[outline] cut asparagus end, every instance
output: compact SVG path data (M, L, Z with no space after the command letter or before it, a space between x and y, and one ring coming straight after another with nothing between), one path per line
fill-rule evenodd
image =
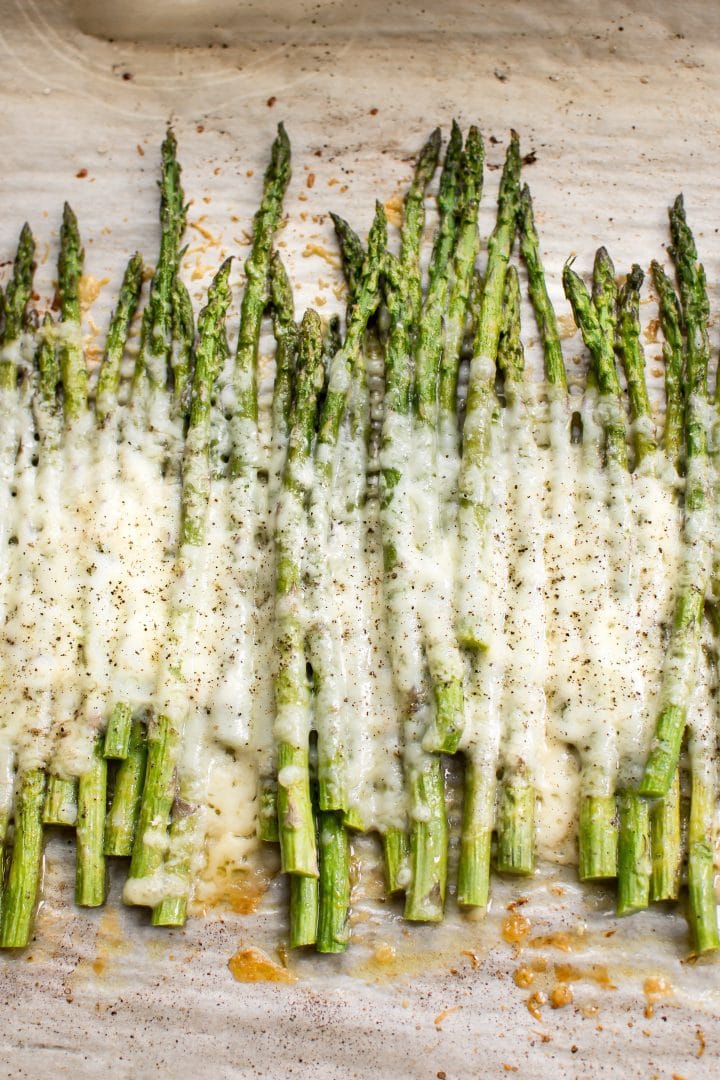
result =
M279 743L278 748L278 774L277 809L281 854L282 872L314 877L318 875L317 847L309 778L309 755L307 749L299 749L287 743Z
M391 896L404 892L406 886L410 876L409 863L409 843L406 831L397 828L389 828L383 836L386 891Z
M581 800L579 827L579 877L581 881L609 879L617 876L618 818L615 796L583 796Z
M15 808L15 829L6 887L3 897L2 922L0 929L0 948L24 948L28 944L32 930L41 877L43 849L43 806L46 788L46 775L41 769L31 769L26 772L21 780Z
M475 761L469 756L465 765L463 814L460 844L460 853L458 869L457 896L459 905L463 907L486 907L489 897L491 852L494 817L496 783L494 762Z
M686 708L671 703L665 707L659 717L655 740L649 756L639 790L640 794L650 798L664 797L670 789L678 763L686 719Z
M350 848L348 834L343 823L343 817L341 813L320 811L318 815L318 832L320 863L319 886L319 908L316 949L321 953L339 953L345 951L349 936L350 878Z
M104 756L109 759L124 759L128 756L132 726L132 708L126 703L116 703L107 725L104 743Z
M127 755L117 770L112 801L106 820L104 851L109 856L131 856L144 784L147 760L147 744L142 726L139 721L134 721L132 728Z
M317 878L298 875L289 875L289 944L292 949L315 945L317 939L319 886Z
M619 801L618 871L618 888L616 908L618 915L624 915L647 908L650 898L651 856L650 843L650 805L648 801L634 792L622 792Z
M446 812L443 774L440 760L433 756L426 756L421 769L411 779L414 801L421 811L421 821L416 814L411 820L409 837L411 880L406 891L405 918L410 921L438 922L443 920L447 877L448 827Z
M454 754L457 750L464 729L464 715L463 688L461 682L447 682L434 685L435 713L433 722L423 738L423 749L431 753L441 753Z
M520 779L515 778L501 784L498 810L496 867L499 872L523 875L533 874L535 866L535 814L536 792L534 786Z
M717 923L717 902L714 883L715 872L713 842L715 803L714 793L698 775L693 774L690 816L688 831L688 889L689 895L688 916L695 954L701 954L720 949L720 940Z
M78 810L76 832L76 868L75 901L78 906L95 907L103 905L106 897L106 873L104 845L107 782L107 762L103 755L102 738L96 737L91 768L78 781Z
M47 783L47 789L43 814L43 822L48 825L67 826L73 827L77 824L78 808L78 783L76 779L67 779L55 776L50 776Z
M679 894L682 857L679 773L676 771L673 783L667 796L656 801L651 810L651 837L652 867L650 891L651 901L676 900Z
M263 842L279 843L279 836L277 814L277 788L276 781L271 778L261 778L260 787L258 822L258 836Z

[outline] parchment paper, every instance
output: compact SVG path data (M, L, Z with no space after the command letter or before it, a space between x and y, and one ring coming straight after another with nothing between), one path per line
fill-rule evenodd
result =
M364 233L375 201L402 191L413 155L434 124L480 122L490 161L480 227L489 232L504 141L512 125L537 159L524 170L534 195L552 289L561 317L569 314L560 289L561 264L572 251L585 271L599 242L607 243L619 269L663 255L667 205L682 188L717 308L720 9L706 2L584 5L570 2L492 3L373 0L358 3L225 6L147 3L123 6L122 40L111 42L82 33L76 25L97 26L87 12L55 0L0 0L0 191L0 259L11 259L18 228L27 217L39 238L41 300L51 298L62 199L73 201L87 246L86 271L108 282L86 319L90 345L98 344L126 256L138 246L152 262L156 246L158 148L166 122L172 121L179 139L186 191L193 199L185 275L197 297L224 253L243 255L274 125L283 118L293 142L294 175L286 205L289 222L280 239L297 288L298 309L321 300L324 313L341 305L333 290L338 278L322 251L335 251L326 210L338 210ZM709 1077L717 1074L720 1036L720 973L716 964L688 965L685 924L664 912L617 921L604 891L576 888L571 876L550 870L533 884L499 883L486 921L403 932L395 908L359 903L355 945L347 958L293 962L299 980L291 985L235 982L226 963L241 943L272 951L282 936L284 898L277 882L252 917L216 912L178 932L151 930L144 912L121 909L119 880L104 911L79 913L72 905L72 845L58 833L47 848L44 896L34 942L24 955L0 958L0 1068L6 1076L147 1076L448 1077L497 1076ZM530 1014L529 994L558 982L554 964L571 964L586 977L574 979L574 1004ZM526 894L531 900L519 909L531 924L522 954L501 936L509 902ZM550 967L528 990L514 985L517 967L543 956ZM646 978L664 978L670 987L653 1001L643 991ZM566 341L568 358L581 352L576 335ZM559 931L562 936L528 947L528 940Z

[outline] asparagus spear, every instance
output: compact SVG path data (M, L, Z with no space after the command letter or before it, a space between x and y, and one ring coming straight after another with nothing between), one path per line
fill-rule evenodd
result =
M415 352L415 409L418 420L432 430L437 423L440 366L443 352L443 322L446 312L450 276L458 229L457 209L460 198L460 175L463 162L461 128L454 122L446 151L437 198L439 221L430 261L428 290L424 305L417 310L417 346Z
M111 317L102 363L99 371L96 398L96 413L99 424L105 423L116 404L120 380L122 359L124 355L130 326L138 304L143 277L143 265L141 253L137 252L130 259L125 270L116 307Z
M173 291L180 259L180 245L186 222L186 209L181 181L181 169L177 159L177 143L173 132L169 128L161 148L160 213L161 237L158 261L150 286L149 298L143 315L140 346L134 374L134 392L139 393L147 389L165 391L169 373L173 335Z
M545 710L544 691L536 676L528 669L523 695L525 699L532 687L535 702L530 715L516 716L511 698L504 746L502 750L503 776L500 788L497 821L497 868L503 872L529 874L534 870L536 792L532 774L531 746L524 734L530 731L534 716L541 721ZM524 384L524 359L520 323L520 295L517 271L511 264L506 273L503 301L503 316L497 351L498 368L503 374L508 411L519 424L516 449L520 459L532 457L536 452L534 440L527 430L528 401ZM529 659L541 649L545 638L545 626L535 618L532 610L522 610L515 622L513 640L515 650L527 647ZM521 578L532 575L533 568L542 564L542 522L531 518L523 530L527 547L533 549L512 569ZM524 489L519 478L515 493L516 518L528 517L534 493Z
M144 729L140 721L136 720L131 725L131 732L127 752L116 773L113 794L105 825L104 854L112 856L131 856L144 784L147 759L147 746Z
M717 792L702 769L693 768L690 813L688 828L688 862L687 866L689 897L689 919L695 954L699 954L720 949L720 937L717 924L717 902L715 888L714 834Z
M130 903L136 893L133 881L146 878L160 869L164 851L156 843L157 832L166 829L176 791L176 766L187 707L182 667L193 618L185 592L197 561L197 551L204 543L210 483L210 423L213 389L217 376L225 339L224 322L230 296L228 281L231 259L221 265L208 291L207 303L198 320L199 338L196 350L192 402L182 470L183 476L177 591L172 602L170 635L167 666L160 676L161 711L152 720L148 733L148 759L140 811L125 896ZM186 899L187 883L182 879L178 884L179 894L169 899L181 903Z
M75 902L80 906L98 907L104 903L106 895L106 881L104 841L107 783L107 762L102 753L102 739L98 736L95 740L92 767L79 778L78 793L76 835L76 871Z
M2 923L0 927L0 946L4 948L23 948L28 944L32 928L42 868L42 811L46 785L46 775L42 769L30 769L24 774L16 802L14 839L2 909Z
M343 270L348 288L349 300L348 313L357 300L362 280L362 271L366 255L364 247L358 236L346 221L337 215L331 214L342 256ZM394 826L386 829L382 836L385 864L386 887L389 894L403 892L409 849L406 833L403 829ZM348 811L345 816L346 827L362 828L362 821L354 820L352 812ZM378 346L372 339L369 343L366 336L365 349L370 350Z
M545 379L550 386L567 390L567 381L556 317L548 294L544 270L540 256L539 241L534 220L532 200L529 187L525 184L521 193L519 210L520 240L521 252L527 268L529 292L543 346Z
M11 278L7 285L3 299L4 323L0 337L0 388L10 390L15 389L17 378L17 362L13 348L26 326L27 316L27 306L31 295L35 266L35 242L29 225L25 222L20 234Z
M277 793L277 811L282 867L287 873L316 877L318 872L315 830L310 792L309 763L310 703L305 654L305 622L302 607L303 558L307 536L308 465L311 459L318 398L324 379L322 356L322 323L315 312L307 311L301 326L295 398L291 412L287 454L277 512L275 542L277 566L276 579L276 618L275 635L277 662L275 690L278 786Z
M61 334L59 349L59 371L63 392L64 414L66 429L70 430L86 415L88 405L87 370L81 338L79 287L84 258L76 216L69 205L65 202L60 237L60 250L58 264L58 290L60 301ZM72 778L50 775L46 798L46 823L75 824L77 817L77 782Z
M484 590L484 531L488 508L484 501L483 474L487 461L493 413L495 409L494 379L506 268L515 235L519 194L519 141L516 133L512 132L500 185L496 226L488 242L488 258L480 317L476 329L470 370L459 482L458 526L459 530L459 564L463 568L458 587L458 638L465 647L474 650L487 648L484 625L486 612Z
M87 411L87 370L81 341L79 287L84 259L76 216L69 205L65 202L60 239L60 254L58 266L58 290L60 298L61 323L64 331L60 348L60 371L63 385L64 405L66 424L70 425Z
M660 320L664 339L663 354L665 365L665 397L666 401L663 449L668 460L679 470L683 441L683 398L682 379L684 355L680 305L671 282L660 265L653 261L651 270L659 301ZM668 795L654 801L651 810L651 846L652 858L651 899L655 901L676 899L679 894L682 853L679 770L677 769Z
M578 275L566 264L563 270L563 285L573 310L574 317L594 361L588 379L588 395L598 394L603 403L602 428L606 465L613 470L612 487L627 469L627 454L624 417L620 405L620 387L615 366L614 349L616 319L614 306L616 294L614 269L606 251L600 248L595 259L592 298ZM580 811L579 846L579 873L582 880L614 877L617 871L617 807L614 792L583 792ZM599 777L603 786L610 787L610 777Z
M292 400L293 377L298 348L298 328L295 320L292 287L286 271L278 252L274 251L271 258L271 291L273 326L276 343L276 368L271 409L272 453L275 460L271 474L279 480L282 471L281 464L287 439Z
M331 811L320 811L318 819L319 865L319 908L316 949L321 953L338 953L345 950L348 940L348 923L350 895L349 860L350 856L348 836L342 814Z
M645 276L640 267L634 264L618 296L617 342L627 381L635 460L635 470L653 470L655 466L657 445L646 382L644 353L640 341L640 320L639 315L640 289ZM647 907L652 890L651 881L652 873L651 838L652 826L649 804L633 790L627 789L621 793L619 808L618 867L618 913L622 914Z
M381 516L383 540L384 581L394 677L402 705L405 736L404 767L410 802L409 865L412 877L406 891L405 917L415 921L441 921L443 914L447 875L448 830L444 796L444 781L440 759L422 748L422 723L429 704L423 671L419 661L421 645L418 621L413 605L406 600L413 587L408 558L415 541L401 489L411 469L412 394L411 349L407 321L409 310L402 267L388 255L385 264L385 294L390 320L385 359L386 363L385 413L381 451Z
M368 238L368 249L357 299L350 312L344 344L333 357L329 368L327 390L319 420L314 459L315 479L310 493L308 526L312 543L308 551L308 580L314 600L313 618L308 630L309 655L315 672L317 697L316 720L318 755L318 804L321 810L348 810L347 775L347 742L341 727L342 676L338 668L340 660L334 661L339 645L331 619L327 566L324 552L331 528L330 502L334 463L337 457L340 427L350 395L358 394L362 400L357 419L362 428L355 434L364 448L366 419L359 416L367 407L362 347L368 321L379 305L378 279L386 242L386 221L383 207L378 203Z
M350 306L355 302L360 283L363 264L365 259L365 251L362 242L347 221L332 211L330 215L333 222L341 254L344 275L348 289L349 301Z
M430 263L428 292L419 319L415 360L415 472L431 481L425 487L428 496L414 510L416 544L426 567L425 584L428 602L420 605L421 626L435 703L433 718L424 737L424 746L428 751L455 753L463 730L463 693L464 661L454 638L452 622L452 583L450 569L437 560L437 550L442 542L439 488L435 480L437 470L435 445L437 436L439 383L443 353L443 324L457 233L456 210L459 193L459 172L463 169L463 197L467 186L476 184L477 170L475 159L477 131L470 138L470 166L460 154L461 144L459 131L455 125L447 151L441 177L438 199L440 218Z
M454 472L458 453L457 394L458 370L475 263L479 248L478 215L483 183L484 145L477 127L470 127L461 159L459 181L460 185L456 242L452 260L452 280L443 321L442 350L438 388L440 453L447 459L452 459ZM448 463L444 462L442 481L451 491L455 488L455 476L448 477Z
M275 372L271 410L271 451L268 502L271 518L274 514L281 486L286 453L293 396L293 383L298 351L299 333L295 320L292 287L278 251L273 251L271 259L271 272L270 283L274 334L276 343ZM273 755L266 750L259 765L259 801L258 825L260 838L268 842L279 841L276 810L277 786ZM293 898L297 899L299 911L302 907L296 885L291 885L291 939L293 920Z
M650 809L651 853L652 867L650 885L650 899L654 901L673 900L679 896L682 854L679 775L677 771L667 796L655 801Z
M681 325L681 316L680 306L672 284L662 268L657 262L652 262L651 267L654 285L658 294L660 319L664 339L663 354L665 365L665 388L666 406L664 436L664 449L669 459L678 467L683 439L683 398L681 385L684 359L684 349Z
M441 142L441 133L438 127L433 132L421 150L415 169L412 181L405 198L404 217L401 232L400 263L406 276L411 326L419 317L422 304L422 293L420 259L420 249L425 220L424 202L426 190L436 170Z
M273 238L279 224L283 199L290 177L290 144L284 128L281 123L271 150L271 159L265 174L262 200L254 220L253 242L250 254L245 264L246 285L241 304L240 325L234 372L235 414L231 422L232 444L231 475L236 476L253 466L255 436L245 432L257 422L257 355L262 317L269 298L268 285Z
M289 875L289 943L291 948L297 948L315 945L317 938L319 890L318 878L299 875Z
M618 298L618 348L626 374L635 458L634 467L638 470L647 458L654 454L657 447L645 375L645 360L640 340L640 319L639 315L640 291L644 278L644 273L638 265L634 263Z
M686 345L685 392L685 430L686 480L683 569L662 679L661 703L654 736L640 788L641 794L653 797L664 796L671 786L678 763L682 738L686 722L688 702L694 684L705 595L710 575L710 557L707 514L709 507L707 380L709 353L707 321L709 312L704 269L698 260L694 240L686 221L682 196L678 196L670 212L673 257L678 275Z
M173 388L175 407L184 417L189 410L192 385L192 354L195 330L192 303L187 287L177 275L173 283L172 302L172 315L173 339L170 362L173 373Z

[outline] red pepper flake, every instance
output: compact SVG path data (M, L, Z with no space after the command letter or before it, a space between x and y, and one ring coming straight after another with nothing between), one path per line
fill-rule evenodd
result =
M87 168L81 168L76 174L76 178L83 178L87 177L88 173L88 172Z
M306 186L309 188L313 188L315 181L315 173L309 173L306 180Z
M143 148L140 144L137 144L136 149L139 156L143 157L145 156L145 152Z
M378 114L379 110L377 107L374 107L370 109L370 115L374 116Z
M203 133L205 129L204 125L200 124L199 123L196 127L196 132L199 134Z
M271 108L272 107L273 107L277 100L276 96L272 96L267 99L267 106Z

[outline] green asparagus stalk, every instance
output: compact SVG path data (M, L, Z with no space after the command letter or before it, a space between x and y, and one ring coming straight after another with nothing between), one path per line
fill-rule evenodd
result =
M142 724L137 720L131 724L131 732L127 752L117 770L111 804L106 817L104 851L107 856L131 856L144 784L147 759L147 745Z
M38 769L30 769L25 772L16 800L14 838L2 908L2 923L0 927L0 948L23 948L28 944L33 924L42 868L43 846L42 815L46 784L45 771Z
M686 477L683 572L675 609L662 682L660 711L640 790L643 795L657 798L666 795L672 783L678 763L690 696L694 685L705 596L711 570L705 511L709 504L707 385L709 350L707 321L709 312L704 269L698 261L694 240L686 221L682 196L678 196L670 212L672 252L676 267L680 292L686 346L684 427L685 433Z
M300 875L289 875L289 942L291 949L315 945L317 940L319 893L319 882L317 877L311 877Z
M688 862L687 867L689 898L689 918L695 954L702 954L720 948L720 938L717 925L717 902L715 890L714 829L716 807L716 795L698 770L693 769L690 814L688 829Z
M488 511L483 476L489 452L492 423L497 408L494 390L495 367L502 315L502 301L507 263L515 236L519 195L519 141L516 133L512 132L499 192L497 224L488 242L488 258L480 317L476 329L470 370L459 484L458 530L459 534L459 561L463 568L458 589L458 636L462 645L473 650L487 648L483 563L485 524Z
M175 406L183 416L189 412L192 385L192 357L195 329L192 302L187 288L180 278L176 276L173 284L172 301L172 316L173 338L170 360L173 376L173 391Z
M397 489L405 471L410 468L408 436L412 426L412 389L411 350L408 325L409 308L402 268L388 255L385 262L385 295L390 318L390 325L385 354L386 379L385 414L381 452L381 516L383 537L384 587L390 627L393 669L402 704L405 735L404 768L410 803L409 869L410 881L406 890L405 917L414 921L440 921L443 916L447 877L448 830L444 794L444 781L440 759L422 748L418 718L428 704L422 671L418 670L416 660L421 648L419 624L405 593L412 587L405 552L415 540L406 509L397 498ZM402 681L404 672L412 672L411 682Z
M327 657L338 647L333 625L328 622L325 598L328 592L327 569L324 553L331 526L330 501L333 479L333 466L338 454L338 440L342 419L349 405L349 421L355 438L365 447L367 436L367 393L363 351L363 344L368 322L379 305L379 275L385 250L386 224L384 209L378 204L368 238L368 251L363 267L357 301L350 311L344 343L331 360L328 373L327 391L320 416L314 458L315 479L310 493L308 526L312 542L308 552L308 581L315 603L315 615L308 629L309 654L316 680L316 718L318 761L318 804L321 810L348 811L347 762L347 740L342 730L334 663L328 663ZM364 492L364 477L360 486Z
M318 399L324 380L321 321L315 312L307 311L301 326L295 398L291 412L289 438L276 524L276 619L275 636L277 663L275 690L278 787L277 792L277 815L283 872L316 877L318 872L315 827L310 789L309 760L310 696L306 670L305 638L306 630L302 601L304 546L307 540L308 465L311 459Z
M631 420L633 425L633 439L635 459L634 466L637 470L645 459L653 455L657 447L645 374L645 360L640 338L640 291L644 278L643 269L634 264L618 296L618 348L626 375Z
M603 433L606 464L614 472L610 483L617 483L617 474L626 472L628 466L625 423L620 400L621 391L615 364L614 350L616 330L615 308L617 293L614 268L607 252L601 247L595 257L592 298L578 275L566 264L563 271L563 283L566 295L570 301L576 323L591 354L593 363L587 384L603 401ZM579 874L582 881L615 877L618 867L616 850L619 836L616 799L613 793L601 794L583 794L580 808L579 853ZM629 855L623 864L626 869L632 864ZM638 814L637 821L645 821Z
M121 373L121 368L126 346L130 325L138 305L143 277L143 265L141 253L136 252L129 261L125 270L116 307L111 317L102 363L99 371L96 398L96 415L100 424L105 423L116 405Z
M393 895L404 891L407 881L407 876L409 869L409 857L410 849L407 834L404 830L397 827L390 827L382 836L385 870L385 883L387 895Z
M682 855L679 776L677 771L670 789L666 796L655 801L651 807L651 846L652 868L650 887L650 897L652 901L675 900L679 896Z
M318 817L319 879L319 910L316 947L319 953L339 953L346 949L349 934L348 927L350 896L350 852L348 836L342 814L335 812L320 811Z
M346 220L331 211L330 215L333 222L342 260L343 271L347 286L350 306L356 301L361 279L362 269L365 258L365 250L361 240Z
M13 273L7 285L3 299L4 324L0 336L0 389L14 390L17 379L17 361L9 348L15 344L26 326L27 318L27 307L32 291L32 286L35 269L35 242L29 224L25 223L20 234L13 269Z
M479 249L478 214L483 184L484 144L477 127L470 127L461 160L459 180L460 186L456 240L452 263L452 281L447 300L447 309L444 315L442 349L438 387L440 449L443 454L456 456L458 446L457 397L458 370L474 269Z
M232 386L233 414L230 421L231 451L229 473L232 481L230 514L232 526L240 536L251 518L257 479L257 358L263 313L269 300L273 300L276 333L282 328L283 345L278 337L278 369L272 408L274 465L270 479L269 499L276 502L280 486L288 412L290 405L290 373L297 347L291 287L278 256L272 256L273 239L280 222L284 195L291 175L290 144L284 128L281 124L271 150L271 157L264 177L261 204L255 215L252 249L245 265L246 285L241 305L240 324ZM270 773L269 763L261 765L259 830L264 839L277 840L276 777Z
M102 739L98 736L95 741L92 766L80 778L78 784L78 808L76 830L76 870L75 901L79 906L96 907L104 904L106 895L106 878L104 844L107 780L107 762L102 753Z
M88 384L87 371L81 337L81 316L79 296L79 285L84 260L77 220L69 204L65 203L60 238L60 253L58 265L58 291L60 299L60 312L63 335L61 339L59 363L63 388L65 421L70 426L87 411Z
M616 318L615 307L617 292L614 267L605 248L599 248L596 256L593 281L593 297L591 298L583 281L571 268L570 262L566 263L563 272L563 284L566 295L571 304L574 317L593 360L593 372L599 396L607 405L608 416L603 419L606 461L626 470L628 466L625 422L620 402L621 390L615 363Z
M426 474L434 484L436 431L438 424L438 397L443 351L443 331L453 256L457 237L457 207L460 194L460 172L463 171L463 197L469 185L474 191L477 181L475 159L477 131L469 139L472 164L466 165L465 155L461 155L460 131L454 125L441 176L438 203L440 218L430 262L428 292L419 318L415 356L416 470ZM436 578L432 581L432 616L429 604L421 607L421 627L435 704L433 717L424 737L424 748L433 752L455 753L464 727L463 698L464 661L453 635L450 581ZM429 506L417 510L415 528L416 542L422 557L434 564L441 539L440 499L433 490L433 499ZM410 324L411 342L414 328Z
M650 807L647 800L639 797L635 792L622 792L619 801L618 876L617 913L622 916L648 907L650 895L651 861L650 838Z
M497 819L497 845L496 866L501 872L528 874L533 873L535 858L535 812L536 794L529 761L518 759L505 761L499 795ZM519 283L516 269L512 265L507 268L503 298L503 313L497 351L498 368L504 376L505 393L509 408L523 411L527 409L524 381L524 353L521 336ZM521 722L527 722L523 716Z
M47 791L44 802L43 815L43 824L74 827L77 821L78 813L78 783L76 779L68 779L52 775L48 777Z
M422 310L418 307L417 346L415 352L415 409L418 420L432 430L437 425L438 399L438 381L443 350L443 321L446 311L450 277L458 227L457 212L460 195L460 174L463 161L461 131L454 121L443 164L438 195L439 222L430 261L428 291ZM405 276L406 289L410 289L409 279Z
M473 708L482 710L489 706L484 690L485 652L489 645L484 559L486 523L490 507L485 475L488 468L493 427L499 421L499 405L495 389L496 362L502 324L506 271L515 235L519 200L519 140L513 131L500 184L496 225L488 243L488 260L485 280L480 289L470 280L469 314L474 327L473 348L458 486L459 563L462 569L458 591L458 637L464 646L472 650ZM464 800L458 871L458 902L465 907L484 907L488 901L491 843L494 820L498 741L487 738L484 731L480 740L465 748ZM525 816L509 815L518 825ZM503 856L515 860L510 847Z
M651 269L654 284L658 294L660 321L664 338L663 353L665 368L665 388L666 408L663 446L668 457L678 469L683 443L683 407L682 378L684 359L684 346L681 325L682 316L679 303L672 284L662 268L657 262L652 262Z
M418 319L422 305L422 293L420 259L420 250L425 221L424 203L426 190L436 170L441 142L441 133L439 127L432 134L420 152L411 184L405 197L404 216L401 233L400 263L406 277L410 307L411 325Z
M293 377L298 348L298 329L295 319L292 287L287 272L277 251L273 251L271 259L271 291L273 326L276 343L276 365L271 414L274 452L281 453L287 439L289 419L291 410Z
M109 759L124 759L128 756L131 735L133 710L127 703L119 702L114 707L107 724L104 745L104 756Z
M271 409L271 463L268 500L271 514L276 506L281 483L288 437L293 395L293 382L298 351L299 333L295 320L292 287L285 268L277 251L273 251L271 258L271 271L270 284L274 335L276 343L275 362L276 366ZM260 838L267 842L279 842L277 819L277 784L275 771L269 774L264 761L260 768L258 828Z
M539 240L534 220L532 200L529 188L526 184L521 191L519 215L521 252L527 268L529 292L543 346L545 377L550 386L567 389L567 380L556 316L547 289L545 274L540 255Z
M153 391L164 391L167 384L170 366L173 335L173 291L180 259L180 246L186 222L186 209L181 181L181 169L177 159L177 145L173 131L169 128L161 149L160 212L161 237L158 261L150 286L149 298L143 315L140 346L134 374L134 392L146 387Z
M170 708L165 708L153 719L148 732L148 759L140 811L132 855L129 884L132 879L145 878L160 867L164 853L156 842L157 830L167 828L176 791L176 768L187 706L182 671L183 655L175 653L174 648L183 650L187 622L192 616L182 591L184 574L191 574L194 551L204 543L210 483L210 426L213 390L224 351L225 334L224 321L230 300L229 277L231 259L222 264L208 291L207 303L198 319L199 333L193 379L193 395L184 457L178 578L179 592L174 600L171 615L171 667L163 676L163 695L167 697Z
M231 475L237 476L253 465L254 450L242 434L243 425L257 422L257 357L262 317L269 298L269 276L273 238L280 221L283 199L290 177L290 144L284 128L281 123L271 150L271 159L265 174L261 204L255 216L252 248L245 265L246 285L241 304L240 325L234 372L234 385L236 401L236 412L231 425L233 431L231 468Z

